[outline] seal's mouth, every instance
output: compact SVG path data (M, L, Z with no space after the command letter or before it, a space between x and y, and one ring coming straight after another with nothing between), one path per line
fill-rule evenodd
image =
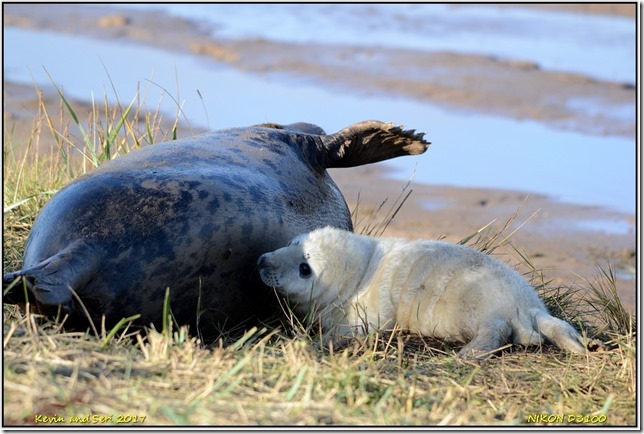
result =
M266 285L274 288L280 291L281 293L281 289L279 286L278 280L276 276L269 270L264 269L260 269L259 271L261 279Z
M260 277L265 284L278 290L280 290L279 281L275 272L275 267L270 261L266 253L259 258L258 262L258 266Z

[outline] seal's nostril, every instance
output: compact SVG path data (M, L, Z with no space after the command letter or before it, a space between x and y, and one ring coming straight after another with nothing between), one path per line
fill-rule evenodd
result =
M265 255L261 255L258 261L258 267L263 268L269 267L268 266L268 261Z

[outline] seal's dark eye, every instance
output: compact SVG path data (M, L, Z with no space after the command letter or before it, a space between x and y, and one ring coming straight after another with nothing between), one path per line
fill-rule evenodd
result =
M300 277L304 278L308 278L311 276L312 272L311 268L310 267L307 263L301 263L299 267L299 269Z

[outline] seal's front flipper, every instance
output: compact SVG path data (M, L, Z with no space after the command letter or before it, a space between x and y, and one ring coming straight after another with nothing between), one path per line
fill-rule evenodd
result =
M22 277L37 301L45 305L60 305L68 308L72 299L72 290L77 291L85 286L98 272L102 259L95 248L81 241L72 244L57 254L28 269L3 276L3 285L9 284L17 277Z
M430 143L424 140L424 133L417 133L413 130L405 130L391 123L384 123L377 121L364 121L350 126L334 134L320 137L327 152L326 168L351 167L376 162L406 155L417 155L425 152Z

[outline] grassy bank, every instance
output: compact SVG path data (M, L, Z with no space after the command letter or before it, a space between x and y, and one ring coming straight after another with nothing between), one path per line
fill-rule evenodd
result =
M458 359L455 346L398 332L368 337L340 350L331 351L321 348L315 332L287 326L277 330L251 329L239 340L224 339L207 347L170 321L162 331L133 332L125 325L117 330L99 330L99 337L88 333L65 331L60 325L13 305L3 305L4 393L4 425L23 425L350 425L634 425L636 421L636 342L633 319L621 308L610 269L601 270L584 285L555 286L535 267L529 277L553 313L571 321L590 337L606 342L602 350L575 357L548 346L527 349L507 348L502 356L475 363ZM19 270L26 236L39 210L54 193L72 179L106 161L137 147L182 135L175 120L164 121L158 113L147 113L136 97L130 105L97 104L82 115L73 102L62 100L54 115L42 99L30 139L17 144L10 123L4 122L4 236L3 263L5 270ZM511 241L506 226L485 228L475 234L463 234L463 241L493 255L495 248ZM380 234L398 206L404 206L405 192L388 213L385 209L371 216L353 215L359 230ZM528 255L516 254L530 269Z

